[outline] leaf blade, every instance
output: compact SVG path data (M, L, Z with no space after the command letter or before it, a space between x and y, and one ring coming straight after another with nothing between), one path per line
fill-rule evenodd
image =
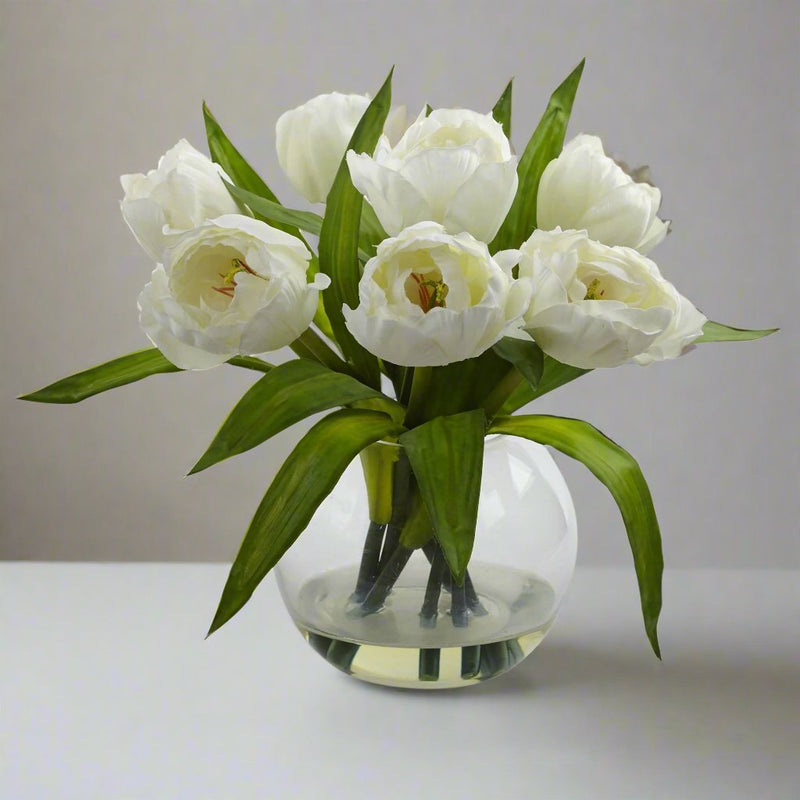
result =
M368 400L380 403L379 410L397 410L395 418L402 416L403 409L393 401L349 376L332 371L316 362L305 359L296 359L277 366L252 386L235 405L205 452L188 474L195 474L222 461L256 447L283 430L313 414L335 407L348 405L354 402Z
M461 583L466 572L473 546L482 472L484 440L486 429L485 417L481 409L445 417L437 417L401 435L399 441L407 454L436 537L442 548L446 560L456 580Z
M496 418L489 432L517 436L551 446L582 463L609 489L621 512L631 548L636 572L646 633L656 656L661 657L657 634L657 625L662 603L661 583L663 571L663 558L659 527L649 488L636 461L626 451L588 423L580 420L550 416L531 415Z
M520 384L507 399L499 411L499 415L507 415L538 398L592 371L564 364L545 354L543 362L543 374L535 389L527 382Z
M492 252L520 246L532 233L536 225L536 209L538 189L542 173L549 162L558 155L563 147L567 126L584 65L584 58L551 95L543 116L528 143L518 164L519 185L517 193L507 216L490 246Z
M345 158L343 158L326 202L326 212L319 240L319 257L321 270L332 278L332 286L323 293L325 309L337 341L346 357L355 367L364 382L377 389L380 385L380 373L377 358L356 342L345 325L342 307L345 303L351 307L358 305L358 284L360 277L358 248L363 199L352 183ZM373 153L390 108L392 70L386 80L370 103L352 135L347 150Z
M76 403L103 392L136 382L152 375L183 371L170 362L155 348L143 349L95 366L57 381L39 390L19 397L19 399L35 402L62 404Z
M280 204L278 198L232 143L204 101L202 108L208 144L212 160L219 164L231 179L236 186L274 203ZM275 221L274 226L301 239L297 226Z
M703 328L703 334L693 342L696 344L703 343L733 341L751 341L768 336L778 331L779 328L754 330L734 328L726 325L709 320L705 324Z
M275 201L260 196L252 192L224 181L230 193L245 204L262 219L272 225L277 225L281 224L313 234L318 235L322 226L322 217L312 212L290 209Z
M544 354L539 346L534 341L509 337L505 337L494 345L493 349L496 354L516 368L531 388L535 391L541 380L544 369Z
M492 116L503 128L505 136L509 139L511 138L512 91L513 89L513 77L508 83L492 110Z
M365 447L402 429L386 415L374 412L345 409L323 418L303 437L279 470L257 509L232 566L208 635L218 629L235 615L247 602L258 585L307 526L318 506L331 491L349 463Z

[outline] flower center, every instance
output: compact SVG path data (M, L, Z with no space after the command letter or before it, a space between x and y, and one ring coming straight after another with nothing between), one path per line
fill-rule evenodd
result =
M244 259L236 257L231 260L232 265L232 269L225 273L218 273L222 280L223 286L212 286L213 290L230 298L234 297L235 287L235 276L241 272L245 272L265 280L267 279L258 273L249 266Z
M604 299L605 289L600 288L600 280L596 278L589 283L584 300L585 299L590 300L600 300Z
M426 313L433 308L444 308L449 288L442 278L436 279L425 279L421 275L412 272L410 278L416 285L418 306Z

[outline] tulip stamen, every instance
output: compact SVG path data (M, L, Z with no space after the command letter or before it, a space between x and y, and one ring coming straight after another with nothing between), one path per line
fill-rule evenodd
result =
M419 304L422 310L426 313L433 308L441 307L445 308L445 301L449 288L443 280L423 280L420 276L415 273L411 273L411 276L418 286L418 290Z
M596 278L590 282L587 288L586 294L584 299L593 300L602 300L605 293L605 289L599 289L600 283L600 279Z
M233 297L235 290L235 276L241 272L247 272L247 273L266 280L266 278L258 273L249 266L244 259L238 258L232 258L232 269L227 273L218 273L219 277L223 280L223 287L211 287L216 291L228 297Z

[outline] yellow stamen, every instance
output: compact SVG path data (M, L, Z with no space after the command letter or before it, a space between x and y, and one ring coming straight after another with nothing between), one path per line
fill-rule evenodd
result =
M585 298L583 299L594 300L604 299L603 298L605 292L604 288L599 290L600 282L598 278L594 278L588 286Z

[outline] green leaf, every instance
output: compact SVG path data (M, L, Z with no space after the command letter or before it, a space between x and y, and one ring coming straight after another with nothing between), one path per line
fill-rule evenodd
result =
M447 417L438 417L403 434L398 440L405 449L436 535L451 571L459 584L463 581L473 547L481 481L484 441L486 426L484 412L479 409Z
M751 330L734 328L715 322L708 320L703 328L703 334L694 343L718 342L731 341L746 341L755 340L772 334L779 330L778 328L758 330Z
M510 337L506 337L492 347L495 353L514 366L527 382L532 389L536 389L542 377L544 366L544 355L540 347L533 340L526 340Z
M498 356L491 348L477 357L439 367L433 367L423 409L425 420L440 416L448 416L479 407L487 394L508 372L508 362Z
M319 240L319 257L321 270L331 277L333 285L323 293L325 308L337 341L346 357L354 366L364 382L375 388L380 387L380 373L377 358L357 343L345 326L342 310L343 303L355 308L358 303L358 287L361 271L358 256L359 231L361 222L363 198L352 184L345 158L343 158L326 202L326 212ZM381 134L391 103L391 87L392 71L369 105L354 131L347 150L372 153Z
M135 382L156 374L180 372L183 370L172 364L155 348L147 348L104 363L60 380L32 393L20 396L19 399L36 402L59 404L70 404L79 402L97 394ZM268 372L274 367L260 359L249 356L235 356L226 363L262 372Z
M519 187L513 203L498 233L490 246L491 252L518 247L530 236L536 226L536 209L538 189L541 176L547 164L561 152L575 96L584 65L585 59L579 64L553 93L543 116L527 145L518 165Z
M549 392L586 374L592 370L584 369L564 364L545 354L543 364L543 375L535 389L527 382L518 385L504 403L499 412L502 415L510 414L527 404Z
M258 381L247 391L230 413L205 453L188 474L194 474L224 460L253 448L285 429L311 415L334 407L347 405L356 401L370 399L377 404L377 410L391 412L395 418L402 418L403 408L380 393L346 375L334 372L314 361L299 359L280 364Z
M274 366L256 357L250 356L234 356L225 363L232 365L266 373L275 368Z
M230 141L206 104L203 102L203 113L209 149L212 160L219 164L231 179L236 186L274 203L279 204L278 198ZM272 223L276 227L301 239L298 229L295 225L277 221ZM254 209L256 215L264 220Z
M365 199L362 206L359 237L361 250L370 257L375 254L376 249L379 244L388 237L374 210Z
M232 195L244 203L263 220L272 225L282 224L305 231L314 235L319 235L323 221L322 217L312 212L296 210L287 208L275 201L267 199L247 190L223 181Z
M243 607L257 586L307 526L318 506L332 490L347 466L361 450L380 439L397 434L402 429L386 415L374 412L343 409L323 418L304 436L279 470L256 511L229 574L209 635L219 628Z
M551 446L580 461L609 489L619 508L624 522L632 552L639 588L646 633L656 655L660 658L660 650L657 637L657 624L662 602L661 587L663 560L659 527L648 486L637 463L631 455L588 423L580 420L549 416L515 416L495 419L490 428L490 433L513 435Z
M510 139L511 135L512 92L513 77L509 82L492 110L492 115L494 119L502 125L506 137Z
M138 381L155 374L178 372L182 371L170 362L155 348L148 348L118 358L65 378L34 392L20 397L19 399L37 402L65 404L76 403L103 392Z

